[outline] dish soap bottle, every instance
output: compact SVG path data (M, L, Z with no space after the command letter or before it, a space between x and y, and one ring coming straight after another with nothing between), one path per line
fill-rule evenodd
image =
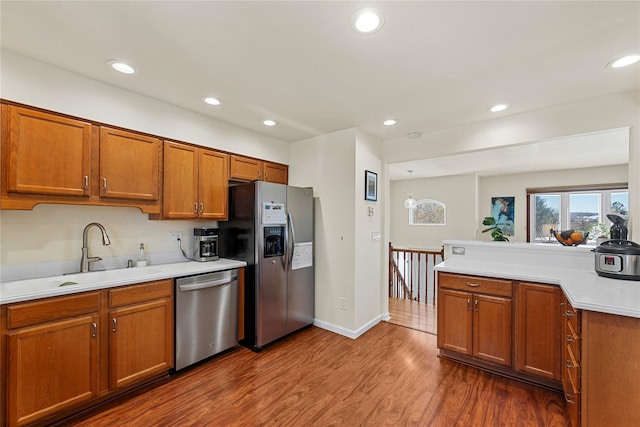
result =
M144 251L144 243L141 243L140 246L139 253L137 259L136 266L139 267L143 267L147 265L146 255Z

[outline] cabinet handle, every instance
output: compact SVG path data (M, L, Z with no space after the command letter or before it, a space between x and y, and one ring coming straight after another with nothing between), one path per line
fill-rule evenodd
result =
M567 334L566 337L566 341L567 343L571 343L575 342L574 338L571 335Z
M92 337L96 337L97 335L97 325L96 323L92 323Z
M475 310L477 313L479 310L478 299L477 301L477 298L474 302Z
M472 287L479 287L480 285L481 284L471 283L467 283L467 286Z
M265 171L264 174L264 180L267 181L268 181L268 171Z
M570 310L566 310L565 312L566 316L572 317L570 316L575 316L575 312L574 312Z
M107 177L103 178L103 190L106 191L107 189L107 178L105 178Z
M565 398L566 402L570 404L575 404L576 402L572 399L574 399L574 395L569 393L565 393Z
M471 310L471 300L469 299L467 299L467 309L470 310Z
M258 169L258 179L262 178L261 177L261 171L262 170Z
M567 368L574 368L576 367L572 362L571 360L567 359L565 363Z
M112 332L116 332L117 328L117 319L115 318L112 319L113 325Z
M204 206L202 202L200 204L200 213L203 213L204 209Z
M198 211L198 204L196 201L194 204L194 213L197 213Z
M84 176L84 189L88 189L88 176Z

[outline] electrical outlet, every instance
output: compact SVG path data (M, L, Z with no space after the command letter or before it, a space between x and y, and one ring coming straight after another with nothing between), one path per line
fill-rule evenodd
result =
M339 308L342 310L346 310L346 298L340 298L339 301Z
M169 232L169 240L173 242L182 241L182 232Z

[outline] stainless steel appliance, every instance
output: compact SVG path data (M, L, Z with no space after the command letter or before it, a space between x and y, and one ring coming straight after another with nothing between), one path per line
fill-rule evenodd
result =
M175 298L176 302L175 355L175 369L179 370L234 346L238 344L238 271L234 269L176 279Z
M213 261L219 259L218 252L218 242L219 230L216 228L210 228L202 227L200 228L194 228L194 244L195 248L194 255L194 260L202 262L209 261Z
M607 240L594 249L595 257L595 270L597 274L604 277L631 280L640 280L640 245L636 243L626 240Z
M314 309L313 220L313 188L301 188L266 182L258 181L230 187L229 221L219 223L221 241L220 256L247 261L245 280L245 339L241 343L258 352L266 344L313 323Z

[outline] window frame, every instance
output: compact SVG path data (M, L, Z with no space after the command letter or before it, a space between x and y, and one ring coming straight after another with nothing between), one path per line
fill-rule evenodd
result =
M621 183L575 186L532 188L526 188L527 202L527 230L526 241L532 243L546 243L545 241L535 241L535 217L532 219L532 206L534 197L541 194L550 195L558 195L561 197L560 206L560 229L566 229L570 224L570 205L569 200L571 194L589 194L598 193L600 196L600 217L598 222L603 222L607 213L610 213L611 199L611 194L614 193L628 191L628 182ZM554 240L550 242L556 243ZM534 240L531 239L533 235Z

